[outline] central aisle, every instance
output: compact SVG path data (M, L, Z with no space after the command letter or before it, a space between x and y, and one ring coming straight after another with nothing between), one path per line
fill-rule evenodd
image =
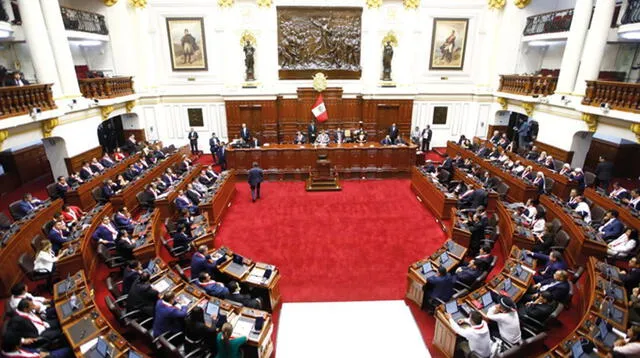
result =
M424 344L417 326L409 309L403 301L371 301L365 302L299 303L285 303L281 309L277 341L277 358L370 357L430 358L430 354Z
M303 182L265 182L262 187L262 198L255 203L251 202L248 184L237 183L238 191L224 220L216 240L216 246L224 245L255 260L275 264L281 271L281 289L283 302L308 302L393 300L403 299L406 288L407 266L432 252L443 243L445 236L429 212L422 207L411 190L409 180L378 180L374 181L344 181L342 192L305 192Z

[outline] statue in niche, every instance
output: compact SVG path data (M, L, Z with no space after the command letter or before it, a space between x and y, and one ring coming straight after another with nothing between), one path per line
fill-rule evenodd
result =
M245 72L245 81L255 81L254 70L254 59L255 49L252 45L250 41L246 41L243 48L245 55L245 65L246 69Z
M382 80L385 81L391 81L391 65L394 51L393 50L393 46L392 48L391 44L388 40L384 46L383 55L383 76Z

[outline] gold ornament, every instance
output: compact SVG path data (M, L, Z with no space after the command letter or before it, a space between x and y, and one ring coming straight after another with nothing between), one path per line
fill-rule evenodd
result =
M417 9L420 5L420 0L403 0L403 2L405 9Z
M528 117L531 117L534 111L535 105L536 104L530 103L523 103L522 106L526 113Z
M506 0L488 0L488 7L491 9L501 10L502 9L506 6Z
M398 45L398 41L396 36L394 32L390 30L385 36L382 41L382 45L384 46L389 41L392 47L397 47Z
M127 101L125 105L125 106L127 113L131 113L134 107L136 106L137 102L136 100L131 100L133 101Z
M502 109L503 110L507 110L508 106L508 100L506 98L502 97L498 97L497 99L498 105L499 103Z
M313 87L316 91L320 92L324 91L327 87L327 78L324 73L319 72L314 75L313 80Z
M257 5L260 7L271 7L272 3L272 0L257 0Z
M114 107L111 105L107 106L101 107L101 113L103 121L108 119L110 114L114 111Z
M49 119L42 122L42 126L43 138L47 138L51 137L51 134L54 128L58 126L59 122L58 118L51 118L53 119Z
M518 8L523 9L528 5L530 4L531 0L514 0L514 6L515 4Z
M382 6L382 0L366 0L366 3L369 9L376 9Z
M630 129L636 136L637 141L640 143L640 123L635 123L630 126Z
M112 6L116 4L118 0L104 0L104 4L107 6Z
M0 130L0 149L2 148L2 144L9 136L8 130Z
M241 36L240 43L243 48L246 44L246 42L248 42L253 46L255 46L256 42L256 39L254 35L251 31L247 30L245 30L242 34Z
M231 7L233 5L234 1L235 0L218 0L218 4L219 6L224 8L225 7Z
M596 132L596 131L598 124L598 116L588 113L582 113L581 115L581 119L585 122L588 128L589 132L593 132L592 133Z
M130 3L133 7L142 9L146 7L147 3L147 0L130 0Z

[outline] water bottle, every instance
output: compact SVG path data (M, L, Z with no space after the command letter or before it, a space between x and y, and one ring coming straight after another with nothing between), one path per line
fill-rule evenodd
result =
M72 309L72 310L76 310L78 308L77 303L77 297L74 293L70 298L69 303Z

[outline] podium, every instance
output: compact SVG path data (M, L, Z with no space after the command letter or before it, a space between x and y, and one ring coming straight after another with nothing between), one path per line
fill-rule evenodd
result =
M307 179L305 187L306 191L340 191L341 187L339 181L337 169L332 169L331 161L327 158L327 154L318 154L316 162L316 167L312 171L311 167L309 173L309 178Z

